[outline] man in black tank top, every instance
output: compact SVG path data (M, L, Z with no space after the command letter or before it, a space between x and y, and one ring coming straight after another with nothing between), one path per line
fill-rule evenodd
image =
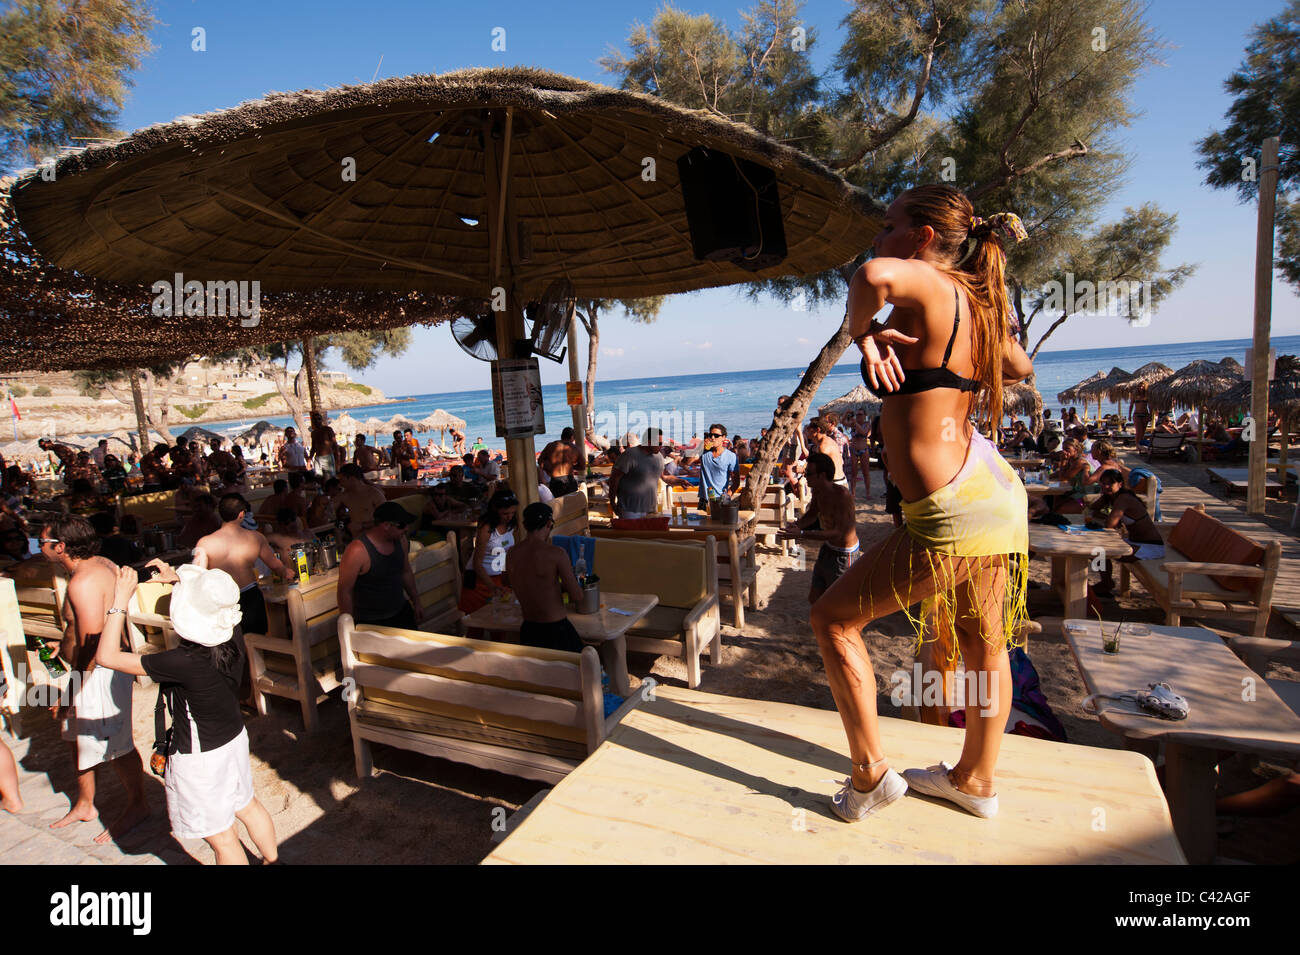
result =
M404 528L415 522L416 518L395 502L389 501L375 508L374 525L349 544L340 562L338 586L338 602L340 614L351 614L357 624L374 624L414 630L422 618L414 577L408 558L408 548Z

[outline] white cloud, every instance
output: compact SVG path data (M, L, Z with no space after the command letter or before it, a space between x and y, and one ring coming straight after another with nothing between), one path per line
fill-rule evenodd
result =
M809 344L810 340L804 337L800 337L797 339L797 343L802 345Z
M622 348L613 348L607 347L602 349L602 353L607 357L623 357L626 351Z
M694 346L700 350L706 350L712 348L712 343L707 341Z

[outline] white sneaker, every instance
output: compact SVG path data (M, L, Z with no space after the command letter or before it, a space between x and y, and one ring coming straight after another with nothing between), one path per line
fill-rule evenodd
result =
M831 800L831 808L840 818L848 822L860 821L878 810L886 807L904 796L908 788L908 784L900 774L892 769L888 769L874 788L867 792L858 791L853 785L851 776L844 781L843 787Z
M945 762L925 769L906 769L903 775L909 787L919 793L940 798L953 803L975 815L984 818L991 818L998 813L998 799L996 795L985 797L976 796L960 791L950 779L949 774L953 767Z

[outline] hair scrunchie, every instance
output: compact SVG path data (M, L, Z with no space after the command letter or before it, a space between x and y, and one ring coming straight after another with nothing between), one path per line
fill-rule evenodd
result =
M1013 213L1001 212L993 215L986 219L974 215L970 220L969 229L970 235L976 238L983 238L995 234L1014 243L1022 241L1027 238L1028 234L1019 216Z

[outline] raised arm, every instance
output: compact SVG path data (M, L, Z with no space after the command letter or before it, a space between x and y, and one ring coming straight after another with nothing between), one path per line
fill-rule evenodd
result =
M145 671L141 663L140 655L121 650L121 646L125 623L126 612L116 612L107 615L96 653L95 663L109 669L134 675L144 675ZM138 575L134 568L128 566L119 569L112 608L125 611L138 583Z

